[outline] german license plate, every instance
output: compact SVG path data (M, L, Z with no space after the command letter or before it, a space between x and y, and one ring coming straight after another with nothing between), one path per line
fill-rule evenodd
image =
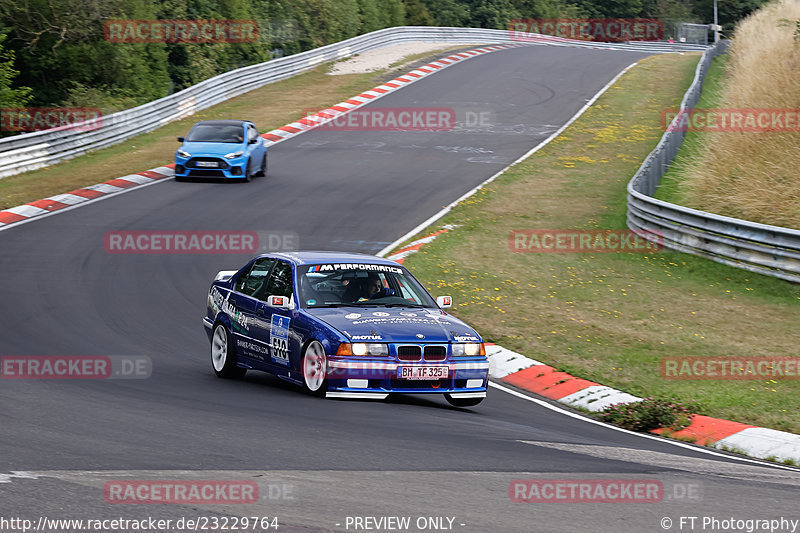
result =
M212 161L198 161L195 163L197 167L213 168L217 168L218 166L218 162Z
M448 378L449 366L400 366L398 369L397 379L434 380Z

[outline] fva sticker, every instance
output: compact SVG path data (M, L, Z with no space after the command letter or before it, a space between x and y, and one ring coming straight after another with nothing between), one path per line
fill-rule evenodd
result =
M270 332L271 358L276 363L289 366L289 361L288 338L290 319L286 317L275 314L272 317Z

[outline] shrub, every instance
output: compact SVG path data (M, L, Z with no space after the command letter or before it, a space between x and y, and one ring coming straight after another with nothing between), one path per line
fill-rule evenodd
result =
M624 404L616 404L606 407L599 415L600 420L634 431L648 431L659 428L668 428L673 431L677 431L686 427L691 423L691 415L698 409L694 403L682 403L671 400L656 399L649 397L639 402Z

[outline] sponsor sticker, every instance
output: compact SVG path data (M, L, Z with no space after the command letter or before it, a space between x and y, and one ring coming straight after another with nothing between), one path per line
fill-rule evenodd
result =
M269 348L256 343L237 338L236 340L237 346L244 350L248 351L250 356L260 360L265 361L267 356L269 356Z
M289 348L288 341L290 318L275 314L272 317L270 332L271 346L271 357L273 361L283 365L289 366Z
M359 264L349 263L347 264L331 264L313 265L308 268L307 272L331 272L339 270L358 270L378 272L389 272L398 274L402 274L403 270L400 268L387 265L373 264Z

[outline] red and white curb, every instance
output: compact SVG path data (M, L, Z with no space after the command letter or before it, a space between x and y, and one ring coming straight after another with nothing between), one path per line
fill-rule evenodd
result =
M37 201L0 211L0 228L81 204L102 197L122 192L126 190L163 180L174 175L173 164L167 166L159 167L107 181L99 184L85 187L64 194L60 194Z
M580 407L593 412L603 411L608 405L634 403L643 400L633 395L558 371L552 367L497 345L488 345L487 352L490 362L490 373L491 377L572 407ZM791 460L800 463L800 435L701 415L693 415L691 425L669 436L691 440L698 444L731 451L741 452L749 456L781 462ZM665 433L662 428L653 433Z
M333 120L357 108L443 69L467 59L500 50L520 46L519 44L503 44L483 47L455 54L425 65L345 101L289 124L261 135L267 146L273 145ZM140 186L145 185L174 176L174 163L168 165L125 176L80 189L0 211L0 229L66 208L74 207L85 202L125 191Z
M463 60L499 50L520 46L517 44L487 46L455 54L445 58L429 63L383 84L373 88L347 100L262 135L268 145L274 144L290 138L305 131L318 127L368 103Z
M420 239L413 241L396 252L388 256L387 259L393 260L401 264L404 262L405 258L412 254L417 252L421 247L433 241L438 236L455 228L457 226L449 225L445 225L442 229Z
M593 412L600 412L610 405L634 403L644 399L619 390L561 372L550 366L498 345L486 343L490 377L571 407L580 408ZM800 435L701 415L693 415L691 424L687 428L670 434L671 437L693 441L697 444L741 453L753 457L781 462L791 460L800 464ZM422 247L455 227L446 226L441 229L410 243L386 257L402 264L406 257L418 251ZM656 429L652 433L663 434L665 429Z

